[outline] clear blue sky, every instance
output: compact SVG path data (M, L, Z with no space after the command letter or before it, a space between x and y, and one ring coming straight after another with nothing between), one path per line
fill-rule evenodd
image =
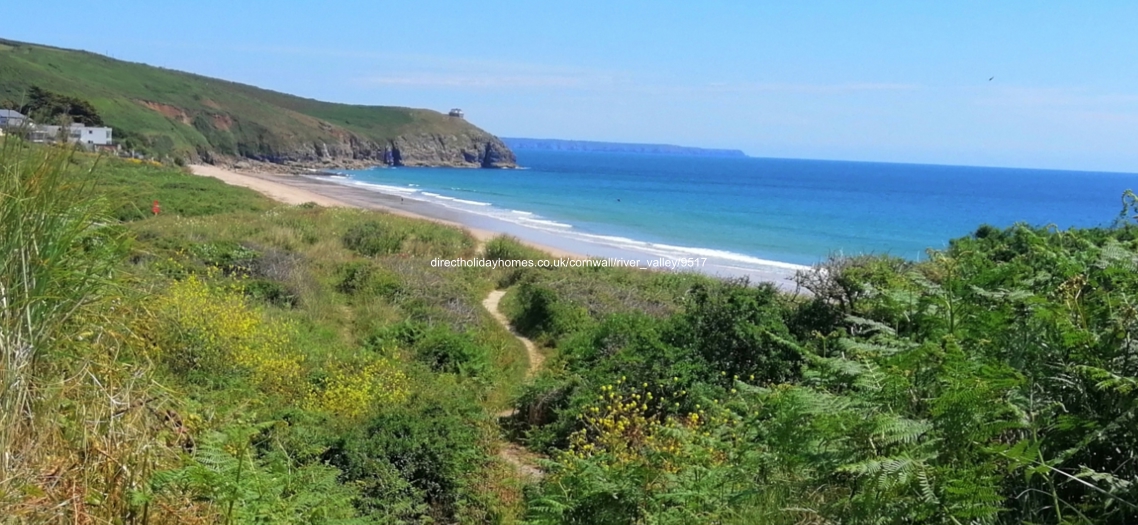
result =
M465 110L470 121L500 136L651 142L741 149L755 156L1039 167L1138 172L1138 2L934 2L580 1L326 1L322 2L197 0L193 2L9 2L2 11L2 37L106 53L118 58L195 72L329 101Z

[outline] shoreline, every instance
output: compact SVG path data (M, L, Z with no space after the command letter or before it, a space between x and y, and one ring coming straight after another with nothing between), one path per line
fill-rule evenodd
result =
M258 171L250 173L208 165L193 165L189 168L197 175L214 177L228 184L250 188L280 202L291 204L311 202L324 206L337 206L379 210L405 217L426 220L467 231L481 244L500 235L509 235L527 246L546 253L555 258L576 259L600 258L645 261L649 266L639 266L645 270L690 271L720 278L747 278L753 281L768 282L785 291L794 292L796 287L792 280L795 272L807 267L784 262L763 260L761 265L749 267L740 266L738 262L714 257L704 257L703 265L698 267L668 267L652 266L652 262L675 258L655 253L645 248L637 249L575 238L517 224L410 197L369 185L344 184L328 176L311 173L303 175Z
M398 196L364 190L330 182L315 181L300 175L267 172L245 173L209 165L196 164L188 166L194 175L216 178L227 184L251 189L281 203L296 205L312 202L325 207L344 207L384 211L402 217L424 220L467 231L481 244L506 233L471 226L457 221L416 212L413 208L424 207L417 201L406 202ZM518 238L519 242L527 246L547 253L553 257L572 259L586 259L585 255Z

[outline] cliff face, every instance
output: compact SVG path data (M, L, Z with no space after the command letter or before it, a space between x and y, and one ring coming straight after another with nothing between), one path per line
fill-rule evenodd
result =
M389 165L404 166L441 166L495 168L509 168L516 167L516 159L514 153L497 137L487 134L474 134L444 135L425 133L398 137L387 145L389 153L385 152L385 159Z
M303 141L292 143L285 141L271 148L271 152L259 152L247 151L240 156L261 161L277 163L347 163L415 167L508 168L517 167L514 153L497 137L479 130L457 134L423 133L403 135L384 141L373 141L354 134L344 134L331 140L312 142Z

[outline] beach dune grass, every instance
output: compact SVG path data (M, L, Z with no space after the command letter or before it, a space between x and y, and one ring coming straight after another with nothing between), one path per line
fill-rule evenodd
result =
M120 285L117 275L127 251L126 235L107 214L108 203L93 191L102 164L66 148L30 145L9 135L0 144L0 275L0 451L0 504L5 522L38 523L112 521L143 512L136 499L155 470L176 465L181 451L178 441L162 438L172 430L171 419L159 417L174 405L167 392L151 388L151 367L138 358L146 345L133 334L146 317L140 306L146 295ZM202 505L178 497L154 499L174 512L154 514L151 523L175 523L210 514Z
M450 377L478 404L477 411L486 416L508 406L520 391L527 363L523 347L479 306L498 278L488 269L441 270L430 268L431 256L473 256L474 242L464 231L430 222L356 209L277 205L261 211L245 211L188 217L167 214L134 221L129 228L136 234L135 258L137 270L157 278L207 274L212 267L223 271L212 278L244 286L253 281L271 280L297 299L289 306L249 297L267 316L287 321L295 326L292 344L302 356L301 382L310 388L325 389L343 373L343 364L373 359L389 360L408 378L408 396L415 397L439 388L432 383ZM348 432L352 427L349 419L362 422L400 408L402 402L389 401L360 407L325 424ZM392 235L403 242L374 251L356 249L372 235ZM341 406L338 401L329 400L290 409L317 410L321 406ZM487 427L479 446L489 447L495 431ZM286 407L291 403L286 399L273 402ZM510 491L493 484L493 490Z
M1123 523L1138 512L1138 440L1131 422L1138 406L1134 358L1137 230L1130 194L1120 223L1109 229L984 228L915 264L886 257L837 258L798 278L813 296L784 296L767 285L623 268L504 269L431 267L432 257L473 256L479 245L457 228L373 211L275 204L252 192L179 171L12 142L0 152L3 232L0 264L2 380L0 505L15 522L270 523L534 523L946 523ZM507 287L502 307L518 330L553 348L542 371L528 383L523 347L480 306L490 291ZM496 415L510 414L514 438L549 455L538 481L511 465ZM498 259L545 257L504 236L488 242L486 255ZM137 211L153 199L152 192L173 203L169 212L111 214L129 199Z
M429 255L474 255L475 241L461 229L364 210L277 205L254 192L174 169L10 141L0 152L3 181L0 215L5 221L0 285L5 303L0 316L3 354L0 430L5 457L0 467L0 503L9 518L28 522L144 520L149 523L217 522L262 512L309 512L334 503L339 510L324 515L350 517L356 485L339 483L339 469L352 470L351 460L330 468L310 450L326 449L375 417L420 419L406 400L434 392L434 406L461 416L431 419L466 437L445 452L447 489L435 495L451 502L444 509L409 491L401 520L494 514L509 522L521 512L520 488L506 470L488 483L480 476L484 469L503 469L492 456L497 437L489 416L511 402L525 376L526 358L520 344L479 306L497 276L481 271L432 271ZM368 256L344 246L347 231L374 223L402 238L397 250ZM218 488L243 469L247 483L310 482L258 502ZM378 335L409 321L433 334L417 344L384 345ZM373 267L386 285L343 290L344 267ZM282 444L274 450L253 450L255 438L283 417L295 422L273 432ZM403 483L426 483L427 472L403 472ZM374 461L395 461L399 450L391 447ZM163 209L156 217L148 207L156 199Z

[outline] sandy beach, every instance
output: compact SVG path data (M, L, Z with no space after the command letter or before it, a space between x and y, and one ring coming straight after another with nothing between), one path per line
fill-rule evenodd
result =
M190 165L191 171L196 175L216 178L230 185L249 188L279 202L295 205L310 202L327 207L350 207L383 211L391 214L434 222L467 231L482 244L504 233L470 226L457 221L419 213L414 210L426 208L425 204L396 196L362 190L311 178L288 174L258 173L243 173L214 166L200 165ZM519 238L523 244L547 253L552 257L581 259L584 255Z
M499 235L510 235L526 245L549 254L552 258L575 259L591 258L633 260L640 261L641 269L664 269L645 267L646 262L660 257L651 253L573 239L475 215L422 200L347 184L342 181L327 177L265 172L241 172L209 165L192 165L191 170L198 175L216 178L228 184L250 188L280 202L294 205L309 202L331 207L338 206L377 210L406 217L430 221L467 231L482 244ZM791 277L801 266L773 261L761 268L742 268L731 265L729 261L711 261L707 266L689 270L720 277L746 277L754 281L770 282L782 289L792 291L796 289Z

